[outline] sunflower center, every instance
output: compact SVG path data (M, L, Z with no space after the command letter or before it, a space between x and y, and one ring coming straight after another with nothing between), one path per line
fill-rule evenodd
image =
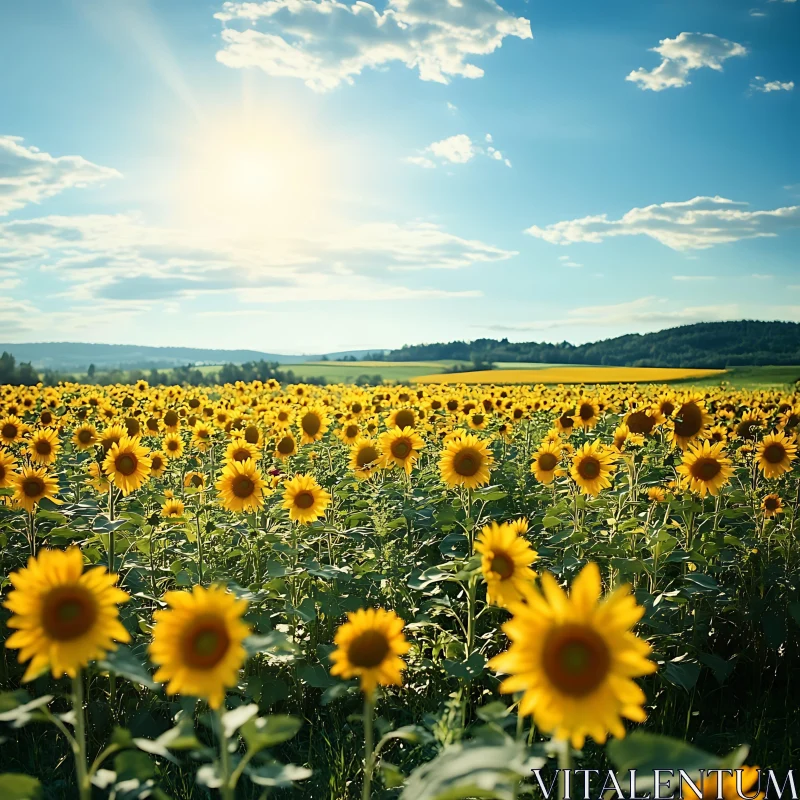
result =
M675 432L678 436L685 437L693 437L702 429L702 412L699 406L692 401L683 405L678 412L679 419L675 422Z
M358 433L358 426L354 425L349 425L345 430L345 435L349 438L354 438Z
M760 426L754 419L741 422L737 428L737 433L741 438L750 439L756 438L756 434Z
M348 649L348 659L354 666L362 668L374 668L381 664L390 651L388 640L382 632L368 629L353 639Z
M151 462L151 468L156 471L161 469L163 462L160 456L153 456Z
M485 417L483 414L474 414L472 417L472 423L475 425L481 425L484 423Z
M307 509L312 507L314 503L314 497L312 493L308 491L304 491L299 493L295 496L294 503L297 508L303 509Z
M447 403L447 409L450 411L454 411L458 409L458 405L459 405L457 400L449 400Z
M578 465L578 472L583 479L590 480L597 478L601 470L601 466L599 460L593 456L585 456Z
M234 451L233 456L233 460L241 462L251 458L251 454L249 450L245 448L241 448Z
M171 410L166 412L163 419L166 426L173 427L177 425L179 421L179 417L177 411Z
M356 461L359 467L363 467L377 460L378 456L376 448L372 446L368 446L363 448L358 452Z
M197 488L202 487L203 482L203 478L199 475L191 475L190 483L192 487Z
M391 451L393 456L400 459L405 459L411 451L411 446L407 440L399 440L391 444Z
M30 498L36 498L44 494L45 488L43 481L40 478L33 476L26 479L23 483L22 487L25 495Z
M40 416L40 421L45 425L49 425L53 419L53 414L48 411L44 411Z
M249 478L245 476L241 476L233 482L232 488L234 495L240 498L245 498L249 497L253 494L255 487L254 482Z
M221 662L228 650L230 643L230 638L223 620L211 617L198 620L188 633L184 642L184 654L186 663L192 668L201 669L211 669Z
M97 606L90 593L80 586L66 586L53 589L44 598L42 613L42 620L43 626L48 636L58 641L67 641L80 637L90 629L97 619Z
M131 454L125 454L118 457L115 461L115 470L126 476L130 476L136 471L137 465L136 459Z
M304 432L309 435L312 436L316 435L319 431L321 426L321 422L318 416L312 413L308 413L303 417L301 425Z
M506 553L495 553L491 562L491 571L499 575L502 580L506 580L512 576L514 571L514 562Z
M777 443L772 443L765 448L763 455L766 460L767 461L772 464L780 463L785 457L785 450L783 446Z
M721 469L721 465L716 459L710 458L700 458L691 467L691 473L694 478L704 481L710 481L717 476Z
M594 409L591 404L585 403L580 405L579 414L582 420L587 421L594 417Z
M167 448L171 451L175 451L177 450L179 446L179 442L176 440L169 440L167 443Z
M560 417L559 421L562 427L566 429L570 429L570 428L574 427L574 421L571 415L565 414Z
M401 428L409 427L413 427L415 422L415 417L412 411L405 409L400 411L396 414L395 421L396 425Z
M454 469L457 474L466 477L474 476L480 469L482 462L482 457L478 452L470 448L467 448L458 453L454 459Z
M18 431L17 426L12 423L6 423L2 428L1 432L3 437L7 439L12 439L16 438Z
M549 633L544 643L543 668L548 678L557 689L567 695L582 697L594 691L607 677L611 662L609 650L603 638L591 628L578 624L568 624L556 628Z
M674 412L675 408L674 404L670 401L665 401L661 406L660 410L665 416L669 416Z
M556 467L558 460L554 454L549 452L546 452L539 457L538 462L538 467L544 471L552 471Z
M649 434L654 427L655 419L643 411L638 411L629 415L626 423L631 433Z
M42 455L49 455L52 451L52 447L49 441L45 440L38 440L35 447L37 454Z
M278 452L284 455L287 455L293 452L294 446L294 442L290 437L286 436L281 439L278 444L277 447Z
M209 438L209 432L206 428L201 428L196 431L196 436L201 439L205 439Z
M773 511L777 509L779 501L778 498L772 497L767 497L764 502L765 509L769 511Z
M81 444L89 444L92 439L92 433L89 429L85 429L80 431L78 435L78 439Z

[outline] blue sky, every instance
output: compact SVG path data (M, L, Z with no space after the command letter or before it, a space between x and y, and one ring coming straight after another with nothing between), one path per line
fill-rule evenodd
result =
M199 0L31 0L0 7L0 266L0 341L77 341L256 349L287 353L328 351L477 337L579 342L699 321L744 318L800 320L800 165L797 142L800 77L800 2L781 0L675 0L649 3L495 0L273 0L209 3Z

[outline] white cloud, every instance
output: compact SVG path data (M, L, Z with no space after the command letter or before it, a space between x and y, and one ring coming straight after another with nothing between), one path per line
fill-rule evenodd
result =
M751 277L758 280L769 280L775 277L771 274L753 273Z
M371 223L337 230L311 239L281 241L271 237L269 245L240 246L209 231L153 227L134 215L68 216L54 216L0 223L0 260L6 271L14 269L29 275L38 270L53 273L47 279L52 293L61 290L71 300L97 300L126 307L199 295L205 292L235 292L243 301L258 297L272 301L330 298L333 284L345 297L350 289L360 297L377 300L443 296L441 290L408 288L387 283L387 274L400 270L452 269L506 260L517 253L449 233L432 223ZM467 290L446 292L447 297L475 296Z
M748 51L743 45L709 34L683 32L673 39L663 39L652 51L662 55L662 62L652 70L640 68L631 72L625 79L639 85L642 90L662 91L667 88L685 86L689 84L688 76L692 71L706 67L721 72L723 62L729 58L746 55Z
M792 91L794 88L794 82L767 81L763 76L757 76L750 82L750 90L766 93L780 91Z
M24 146L22 138L14 136L0 136L0 217L32 203L39 203L70 188L76 187L80 188L112 178L121 177L120 173L113 169L97 165L79 156L63 156L55 157L32 146Z
M685 282L712 281L716 280L716 277L712 276L700 275L673 275L672 279L676 281Z
M479 155L485 155L493 160L502 162L508 167L512 166L510 160L504 157L501 151L490 145L484 150L480 145L475 143L468 134L457 134L431 144L414 156L407 157L405 160L409 163L426 168L434 168L437 164L431 157L435 157L440 164L466 164ZM490 134L485 134L485 142L491 142L492 138Z
M751 9L749 13L751 17L755 17L760 18L768 16L762 11L758 9Z
M465 134L458 134L433 143L427 148L430 152L442 159L454 163L462 164L468 162L474 157L476 152L470 137Z
M624 214L620 219L612 220L605 214L558 222L544 227L532 226L524 232L552 243L565 245L575 242L599 243L608 237L645 235L675 250L707 249L715 245L762 237L774 237L785 231L800 227L800 205L767 210L748 211L745 204L717 197L698 197L685 201L656 204L641 208L634 208Z
M452 103L448 101L446 104L448 110L454 113L458 112L458 107Z
M487 143L491 143L493 142L493 138L491 134L489 133L488 132L485 136L485 140Z
M223 23L222 48L216 53L217 60L232 68L258 67L270 75L300 79L314 91L327 91L345 82L350 83L367 68L377 69L395 62L417 70L421 80L448 83L453 76L475 79L483 76L485 70L471 62L471 57L489 55L498 49L506 37L532 38L530 22L506 11L493 0L387 0L383 12L363 0L350 4L336 0L264 0L260 2L226 2L215 17Z

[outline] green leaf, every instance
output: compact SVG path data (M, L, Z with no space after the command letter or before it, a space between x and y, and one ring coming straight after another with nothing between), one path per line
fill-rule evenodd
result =
M294 737L302 725L302 720L286 715L271 715L254 719L250 719L241 727L241 732L249 751L257 752L263 749L275 746Z
M720 685L724 683L733 671L735 664L713 654L699 653L698 656L699 661L711 669Z
M302 666L298 670L298 676L309 685L315 688L324 689L336 683L336 679L329 675L328 671L323 665L319 664L311 665L307 664Z
M119 645L116 651L110 651L104 659L98 662L99 669L125 678L154 692L160 688L159 684L155 683L145 663L135 656L133 651L125 645Z
M497 800L516 800L518 786L523 778L530 776L531 770L544 765L544 759L531 757L524 744L509 741L491 746L481 742L454 745L446 748L435 758L414 770L409 777L400 800L460 800L464 798L493 798Z
M700 668L697 664L690 662L680 662L672 661L667 664L665 668L661 673L664 678L669 682L684 689L688 692L693 688L697 681L700 674Z
M259 709L256 704L249 704L238 707L223 714L221 719L225 738L229 739L239 728L258 714Z
M25 703L19 704L7 711L0 713L0 722L10 722L13 728L20 728L31 722L37 722L46 721L47 717L40 709L48 704L54 698L49 695L45 695Z
M421 726L413 725L408 725L386 733L381 739L378 749L381 749L384 744L390 740L395 739L399 739L412 744L420 744L432 742L434 738L430 732Z
M422 590L433 584L444 581L448 581L453 579L453 573L443 571L440 567L431 567L423 571L418 569L413 570L407 582L410 588L418 590Z
M481 653L476 651L466 660L462 662L458 662L449 660L444 660L444 669L451 675L462 680L469 681L481 675L485 669L486 659Z
M0 796L5 800L39 800L42 796L42 788L38 779L27 775L16 773L4 773L0 775Z
M278 631L272 631L265 635L253 635L246 638L243 643L248 656L251 657L256 654L265 654L283 661L288 661L292 660L297 649L297 647L286 635Z
M286 765L276 762L262 766L246 768L246 773L252 782L260 786L282 788L291 787L294 781L302 781L310 777L312 773L309 769L291 764Z

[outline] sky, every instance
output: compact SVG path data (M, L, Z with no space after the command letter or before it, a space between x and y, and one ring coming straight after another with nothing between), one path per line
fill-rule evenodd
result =
M67 341L253 349L279 353L315 353L484 337L579 343L696 322L746 318L800 321L800 113L800 3L795 0L571 0L253 0L31 0L0 3L0 301L0 342Z

